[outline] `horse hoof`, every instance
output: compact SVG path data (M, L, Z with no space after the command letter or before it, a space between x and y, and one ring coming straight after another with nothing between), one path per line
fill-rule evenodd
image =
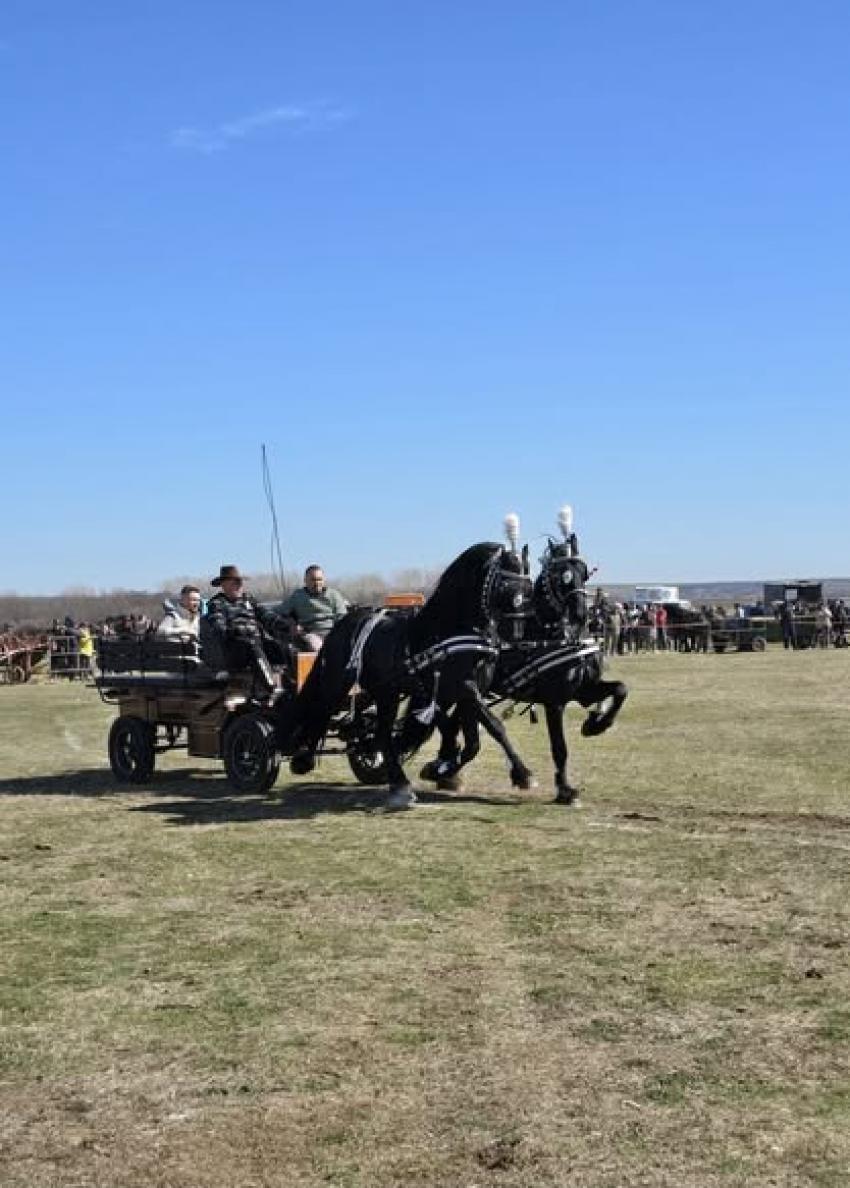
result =
M400 787L390 791L385 808L390 811L400 811L408 809L414 806L417 802L417 798L415 793L411 787Z
M300 776L306 775L314 769L315 765L315 759L312 754L305 752L293 756L290 760L290 771L293 775Z
M554 803L572 807L580 807L580 794L578 789L570 786L561 786L556 789L556 794Z
M438 790L447 791L458 792L463 789L463 783L460 777L456 776L445 776L436 779L436 786Z
M601 715L593 712L590 712L581 727L581 732L583 736L590 737L598 735L604 732L607 727L607 723L603 719Z
M526 775L520 775L512 777L511 783L514 788L525 791L532 790L538 787L538 782L530 773Z
M432 782L439 781L439 765L436 759L425 764L419 773L419 777L424 780Z

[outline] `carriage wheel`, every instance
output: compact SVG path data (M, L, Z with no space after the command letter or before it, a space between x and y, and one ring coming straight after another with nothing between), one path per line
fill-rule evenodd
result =
M247 713L239 716L226 728L223 741L223 754L225 769L232 788L239 793L250 794L261 794L271 789L276 781L280 770L280 759L276 747L273 725L257 714Z
M376 749L371 750L351 744L346 753L349 765L354 776L361 783L368 786L376 786L388 783L388 769L382 752Z
M151 724L138 717L126 715L116 719L110 730L108 747L110 763L113 773L117 779L123 782L139 784L148 782L153 774L155 763L155 730Z

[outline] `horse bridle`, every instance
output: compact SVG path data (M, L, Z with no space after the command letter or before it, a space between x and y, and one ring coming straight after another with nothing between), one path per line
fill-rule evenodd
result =
M480 600L480 608L483 620L489 629L494 619L493 608L494 595L499 577L504 549L500 548L488 562L482 584Z
M577 582L570 566L571 578L570 589L565 589L563 578L568 563L578 559L571 556L555 557L551 543L542 560L542 568L540 576L542 593L549 609L560 618L567 613L570 598L577 598L586 594L583 581Z

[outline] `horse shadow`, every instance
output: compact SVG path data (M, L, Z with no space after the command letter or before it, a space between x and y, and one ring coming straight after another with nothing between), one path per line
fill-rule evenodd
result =
M315 819L320 816L359 813L370 815L404 816L410 814L389 812L386 807L387 793L385 789L363 787L340 782L328 783L303 782L288 784L277 792L263 797L234 796L227 788L221 795L166 801L158 800L130 807L131 812L163 815L171 825L205 825ZM418 805L436 807L457 804L466 804L510 809L521 805L521 800L498 798L480 795L434 791L417 791Z

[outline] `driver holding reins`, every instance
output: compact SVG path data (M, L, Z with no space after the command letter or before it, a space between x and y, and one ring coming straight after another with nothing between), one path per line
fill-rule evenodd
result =
M220 592L209 600L206 614L202 621L202 635L205 649L219 654L217 658L223 660L223 667L231 671L250 670L261 688L270 696L276 688L274 675L264 649L263 627L272 635L286 630L286 626L275 613L258 603L244 591L245 578L235 565L222 565L218 576L210 581L213 587L220 587Z

